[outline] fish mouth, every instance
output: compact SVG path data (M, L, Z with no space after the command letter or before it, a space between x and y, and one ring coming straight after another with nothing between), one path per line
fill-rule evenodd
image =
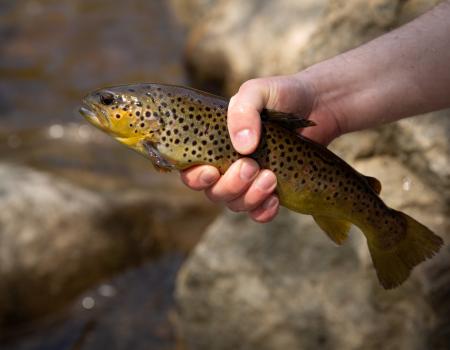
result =
M85 119L98 128L106 131L107 125L105 125L105 119L101 111L95 111L95 109L90 106L85 102L82 104L84 105L79 108L79 112Z

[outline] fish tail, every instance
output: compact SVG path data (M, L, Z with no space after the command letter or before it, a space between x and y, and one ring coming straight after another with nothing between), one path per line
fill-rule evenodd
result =
M372 240L368 240L369 249L378 278L380 282L385 289L391 289L396 287L403 283L408 277L414 267L423 261L435 255L443 244L442 238L436 235L426 227L407 215L397 211L397 215L400 215L406 224L404 228L406 232L402 235L402 239L388 248L383 249L376 245Z

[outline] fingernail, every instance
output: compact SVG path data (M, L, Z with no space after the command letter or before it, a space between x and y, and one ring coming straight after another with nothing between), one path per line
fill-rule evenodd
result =
M267 171L264 172L264 173L259 176L255 183L255 186L259 189L263 191L266 191L272 188L273 188L276 183L276 178L271 172Z
M258 168L253 162L246 161L244 160L240 168L240 178L245 181L251 181L256 175L259 169Z
M278 203L278 198L274 196L271 197L263 203L263 208L265 209L269 209L276 206Z
M216 180L216 176L215 172L209 171L210 170L205 170L201 172L200 177L201 182L205 185L209 185L213 184Z
M254 133L249 129L244 129L235 133L234 137L235 145L239 148L244 150L249 148L253 146L254 144Z

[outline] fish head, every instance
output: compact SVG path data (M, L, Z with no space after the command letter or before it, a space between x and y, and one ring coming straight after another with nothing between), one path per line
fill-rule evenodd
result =
M116 139L120 142L136 150L141 153L146 153L142 143L155 140L162 125L161 119L150 111L155 110L155 106L151 105L153 101L148 99L143 90L137 85L126 85L96 90L83 98L83 105L80 109L80 113L84 116L87 121Z

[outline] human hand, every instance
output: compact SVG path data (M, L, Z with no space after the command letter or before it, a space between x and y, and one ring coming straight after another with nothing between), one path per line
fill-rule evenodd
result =
M240 153L246 155L255 151L258 145L261 133L261 123L259 114L263 108L284 112L293 113L313 119L318 126L303 129L302 134L322 144L326 144L339 134L339 126L335 119L328 109L318 104L313 85L300 75L274 77L249 80L242 85L236 95L231 98L228 110L228 128L234 148ZM231 211L247 211L252 219L258 222L268 222L276 216L279 206L279 201L274 192L276 185L276 175L268 169L260 169L257 163L249 158L242 158L232 164L222 177L216 168L211 166L197 166L181 172L182 181L193 190L204 190L208 198L215 202L224 202Z

